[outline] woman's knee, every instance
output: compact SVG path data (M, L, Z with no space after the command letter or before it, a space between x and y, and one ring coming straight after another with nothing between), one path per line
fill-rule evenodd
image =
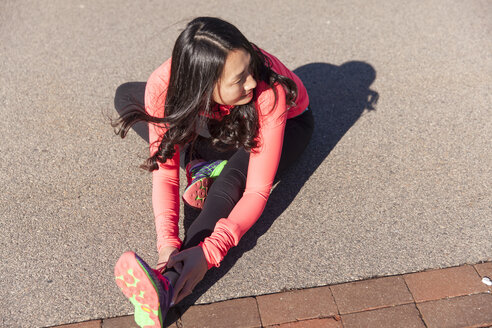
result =
M224 169L224 170L212 185L209 194L207 198L217 198L222 199L233 205L238 202L244 192L246 184L246 173L242 170L235 168Z
M225 200L232 205L238 202L244 192L246 184L247 175L249 160L249 153L243 149L239 149L229 160L220 174L211 186L208 198L216 198Z
M121 115L122 111L129 105L132 105L136 103L142 105L144 104L144 99L146 83L144 82L128 82L121 85L116 89L114 101L115 108Z

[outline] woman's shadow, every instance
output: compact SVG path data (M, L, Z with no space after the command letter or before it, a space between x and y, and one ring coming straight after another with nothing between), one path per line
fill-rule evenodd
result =
M209 270L202 281L195 287L194 292L169 311L166 317L166 325L173 323L211 287L229 271L243 254L255 246L259 237L266 233L273 223L291 203L305 183L316 170L343 136L366 110L373 110L379 96L377 92L369 89L376 77L376 72L372 66L364 62L352 61L339 66L323 63L313 63L302 66L294 71L304 83L308 91L315 121L315 129L310 143L298 162L281 174L271 194L266 207L262 215L255 225L244 235L237 247L231 249L219 267ZM145 86L145 82L130 82L122 85L117 89L115 99L115 106L120 116L128 107L129 101L143 103ZM199 213L191 208L185 206L184 228L187 229ZM148 132L146 124L139 123L133 128L142 138L148 142Z

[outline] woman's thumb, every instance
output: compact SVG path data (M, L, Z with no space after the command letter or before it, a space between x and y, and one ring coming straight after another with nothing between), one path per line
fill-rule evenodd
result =
M172 254L169 258L167 265L167 267L173 267L175 263L180 262L182 259L182 253L180 252L178 253Z

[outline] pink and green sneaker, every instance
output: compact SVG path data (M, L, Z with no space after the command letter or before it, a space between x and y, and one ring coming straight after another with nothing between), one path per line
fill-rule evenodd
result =
M188 183L188 185L183 195L183 201L187 203L190 206L198 209L202 209L210 187L215 179L219 176L227 162L227 160L206 161L202 160L193 160L186 167L186 172Z
M114 271L116 283L135 308L134 320L141 328L162 328L164 320L170 306L173 294L173 289L168 279L161 274L158 270L151 269L149 265L133 252L128 251L122 254L116 264Z

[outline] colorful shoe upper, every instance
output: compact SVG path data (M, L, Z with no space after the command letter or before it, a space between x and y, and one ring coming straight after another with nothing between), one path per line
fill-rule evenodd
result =
M226 164L227 160L206 161L200 160L196 160L191 162L186 166L186 170L188 182L188 185L190 185L201 179L206 178L214 178L218 177Z
M186 170L188 185L184 193L182 198L189 206L200 209L202 208L208 193L208 190L215 178L219 176L227 162L226 160L207 161L199 160L195 160L186 165Z

